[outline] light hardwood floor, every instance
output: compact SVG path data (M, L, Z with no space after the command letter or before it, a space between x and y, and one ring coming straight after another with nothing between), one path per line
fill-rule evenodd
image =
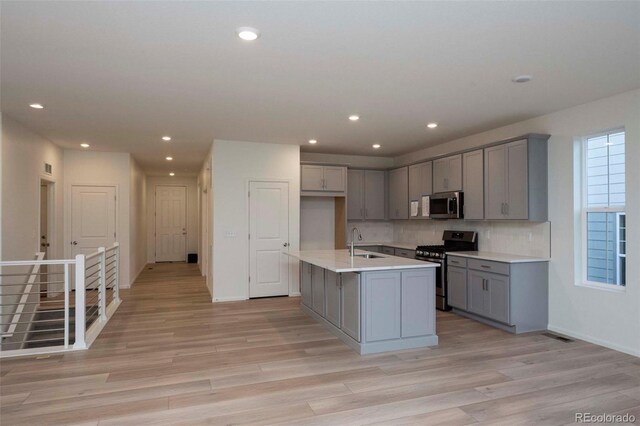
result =
M150 264L131 290L122 291L123 304L90 350L41 358L3 360L0 367L1 425L28 424L106 424L135 425L158 424L277 424L307 425L390 424L459 425L477 423L496 425L573 423L575 412L608 413L633 413L640 420L640 359L580 341L565 343L540 334L515 336L449 313L438 313L437 324L440 346L436 348L359 356L299 310L299 298L277 298L213 304L195 265L177 264Z

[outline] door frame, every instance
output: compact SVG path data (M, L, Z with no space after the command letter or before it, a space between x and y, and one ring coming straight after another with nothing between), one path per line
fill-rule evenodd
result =
M246 299L250 299L250 284L249 280L251 264L251 246L248 239L251 223L250 198L249 194L250 188L252 182L262 182L283 183L287 183L288 189L288 202L287 229L290 241L291 239L291 219L290 215L291 205L291 189L293 180L288 178L247 178L245 181L245 204L247 231L247 268L245 277L246 287ZM292 282L292 269L290 263L288 266L288 283L287 298L292 296L291 284ZM291 244L289 241L289 249L291 249Z
M157 187L183 187L185 190L184 216L185 220L185 228L186 232L185 237L185 244L184 248L185 262L186 263L188 259L188 240L190 233L188 215L188 186L183 184L155 184L153 189L154 189L153 195L154 221L154 263L157 263L157 194Z
M72 182L65 185L64 216L64 233L65 239L69 244L63 244L64 248L63 250L66 258L71 259L71 254L72 252L70 242L71 242L72 222L72 199L73 187L113 187L115 191L115 222L116 242L121 242L117 240L121 234L119 227L120 202L119 185L114 183L76 183Z
M40 175L38 178L38 192L39 196L38 209L38 226L37 224L38 234L36 252L39 252L41 248L40 244L42 232L40 224L40 220L42 213L42 207L40 197L41 186L46 185L47 187L47 230L49 245L48 249L49 259L55 259L57 255L58 237L56 226L57 217L56 212L56 180L50 176L44 175Z

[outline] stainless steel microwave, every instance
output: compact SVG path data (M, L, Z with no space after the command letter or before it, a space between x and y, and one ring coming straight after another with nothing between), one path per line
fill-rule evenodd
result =
M429 217L433 219L463 219L463 205L464 197L463 192L447 192L445 193L440 193L432 194L429 199Z

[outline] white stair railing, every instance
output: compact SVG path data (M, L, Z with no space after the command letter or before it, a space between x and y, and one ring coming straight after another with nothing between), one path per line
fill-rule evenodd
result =
M75 259L61 260L42 260L41 256L29 261L0 261L0 357L87 349L96 338L120 303L118 274L119 270L119 246L117 242L112 247L99 249L90 255L77 255Z

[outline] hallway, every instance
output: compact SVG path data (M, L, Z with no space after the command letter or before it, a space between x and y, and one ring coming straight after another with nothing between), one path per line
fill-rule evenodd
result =
M640 416L640 363L637 358L580 341L566 343L540 334L512 335L451 314L438 313L439 348L415 350L360 357L299 310L299 298L278 298L213 304L196 265L186 264L149 264L131 289L122 291L123 304L90 350L42 358L3 360L1 366L2 424L201 424L267 424L285 422L292 424L353 424L374 423L467 424L479 421L510 424L535 421L539 424L561 424L573 421L573 413L589 408L591 412L629 412Z

